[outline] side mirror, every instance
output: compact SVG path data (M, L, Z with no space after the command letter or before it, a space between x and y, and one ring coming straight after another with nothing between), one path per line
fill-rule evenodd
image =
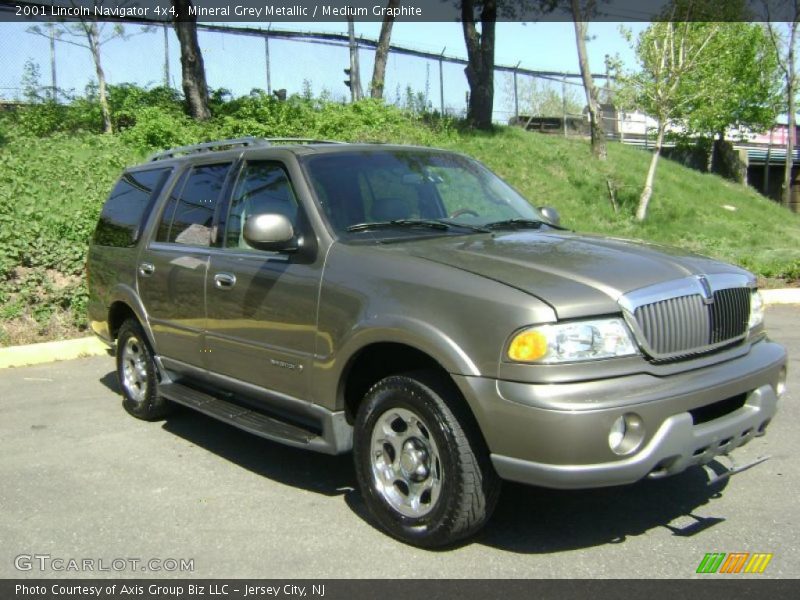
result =
M560 214L555 208L547 206L543 206L538 209L544 218L556 227L560 227Z
M288 218L279 214L253 214L246 219L243 235L246 242L256 248L268 250L287 250L286 246L294 239L294 229Z

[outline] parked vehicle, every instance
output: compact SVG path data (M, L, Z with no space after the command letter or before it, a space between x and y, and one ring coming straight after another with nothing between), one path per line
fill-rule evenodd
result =
M740 268L672 248L574 233L563 228L554 209L538 209L478 162L456 153L416 147L247 138L173 149L125 171L103 208L88 258L91 328L115 349L124 409L140 420L164 418L174 404L185 405L261 437L331 455L353 451L357 478L367 506L381 527L400 540L424 547L442 546L467 537L482 527L491 514L503 479L556 488L611 486L667 476L709 462L763 434L774 415L786 381L786 351L764 335L764 309L752 275Z

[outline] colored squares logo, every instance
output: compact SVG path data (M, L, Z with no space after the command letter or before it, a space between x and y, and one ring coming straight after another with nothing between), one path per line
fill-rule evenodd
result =
M721 574L729 574L750 573L759 574L764 572L773 556L773 553L757 553L736 552L732 553L706 553L697 568L696 572L706 574L718 573Z

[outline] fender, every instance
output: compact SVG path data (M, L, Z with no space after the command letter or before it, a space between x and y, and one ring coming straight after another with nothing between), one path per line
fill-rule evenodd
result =
M155 354L159 354L152 331L148 315L146 310L142 302L135 289L129 285L120 283L111 290L109 295L108 310L109 312L114 303L120 302L128 306L134 313L141 325Z
M315 356L313 366L314 373L310 380L310 392L311 400L337 410L342 408L343 399L340 387L343 377L353 358L364 348L375 343L395 343L408 346L428 355L450 373L469 376L481 376L481 371L465 351L445 332L434 327L429 323L409 316L389 314L358 323L333 349L332 353L327 357ZM334 401L332 390L337 390Z

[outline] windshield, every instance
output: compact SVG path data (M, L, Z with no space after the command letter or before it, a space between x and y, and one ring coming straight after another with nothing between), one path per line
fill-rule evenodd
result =
M482 225L514 219L541 221L543 217L523 197L478 162L459 155L443 152L431 152L414 149L388 149L379 151L356 151L304 156L302 161L311 184L327 217L337 233L352 239L367 232L374 236L444 235L480 231ZM411 221L442 222L453 227L408 227ZM369 223L380 223L384 227L368 227Z

